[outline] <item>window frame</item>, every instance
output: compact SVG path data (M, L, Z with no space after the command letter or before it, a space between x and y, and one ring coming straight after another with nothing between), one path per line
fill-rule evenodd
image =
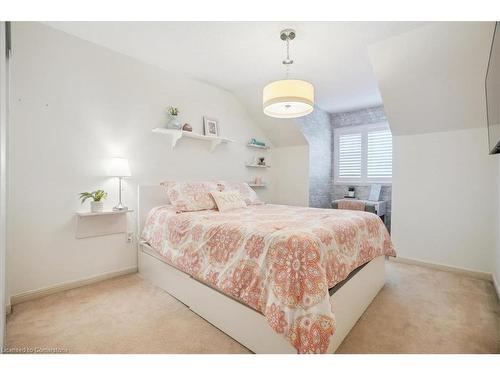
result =
M391 177L383 178L385 177L369 178L367 176L368 162L368 133L373 131L386 130L391 130L387 121L374 123L361 125L340 127L333 130L333 146L334 150L333 161L333 181L334 185L358 184L358 185L378 183L379 184L388 185L392 185L392 170L391 173ZM361 178L340 178L338 174L339 172L339 139L341 135L349 134L353 134L356 133L361 133ZM391 141L392 139L392 131L391 133Z

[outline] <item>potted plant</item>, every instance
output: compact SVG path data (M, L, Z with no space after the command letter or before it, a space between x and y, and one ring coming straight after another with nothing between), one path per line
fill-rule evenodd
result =
M167 128L174 129L178 130L181 129L181 124L178 118L178 116L180 112L178 108L176 107L170 106L167 111L170 117L170 120L167 126Z
M96 190L98 191L88 192L84 192L80 193L80 197L82 205L87 199L92 199L91 203L90 201L91 207L91 212L94 213L103 212L103 200L106 199L107 195L106 191L100 190Z

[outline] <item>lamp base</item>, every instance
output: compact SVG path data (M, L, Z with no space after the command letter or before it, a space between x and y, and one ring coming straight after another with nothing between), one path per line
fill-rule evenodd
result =
M124 211L128 210L128 207L125 206L120 202L117 206L113 207L112 211Z

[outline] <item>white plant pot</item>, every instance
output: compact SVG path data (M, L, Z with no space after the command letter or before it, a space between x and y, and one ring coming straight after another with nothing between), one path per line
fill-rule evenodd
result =
M103 212L104 206L103 201L91 201L90 203L91 207L91 211L92 213L96 213Z
M170 115L170 120L166 127L169 129L173 129L180 130L182 126L182 125L178 117L179 116Z

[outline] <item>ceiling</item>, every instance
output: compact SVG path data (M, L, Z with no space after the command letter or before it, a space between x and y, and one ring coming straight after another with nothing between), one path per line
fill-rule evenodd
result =
M486 127L486 116L485 79L495 22L444 22L435 23L370 46L369 52L383 98L385 110L394 135L407 135Z
M167 70L174 74L179 74L207 82L232 92L265 131L269 132L271 139L279 139L283 145L304 144L304 138L297 132L290 131L291 121L271 119L262 113L262 88L267 82L285 77L285 71L281 63L285 56L285 44L279 39L279 32L285 28L294 28L298 36L291 43L291 57L295 62L291 70L292 77L310 80L315 86L316 105L327 112L338 112L381 104L381 98L367 52L369 45L424 25L417 22L44 22L50 26Z
M316 88L316 100L319 107L329 112L336 112L380 104L381 100L367 53L367 45L418 27L422 23L410 22L47 22L51 26L103 46L173 72L202 80L226 89L244 97L250 95L260 103L262 87L270 81L284 77L284 70L281 63L285 55L285 44L279 38L280 29L291 27L297 30L297 37L291 44L291 56L295 62L291 71L292 75L313 82Z

